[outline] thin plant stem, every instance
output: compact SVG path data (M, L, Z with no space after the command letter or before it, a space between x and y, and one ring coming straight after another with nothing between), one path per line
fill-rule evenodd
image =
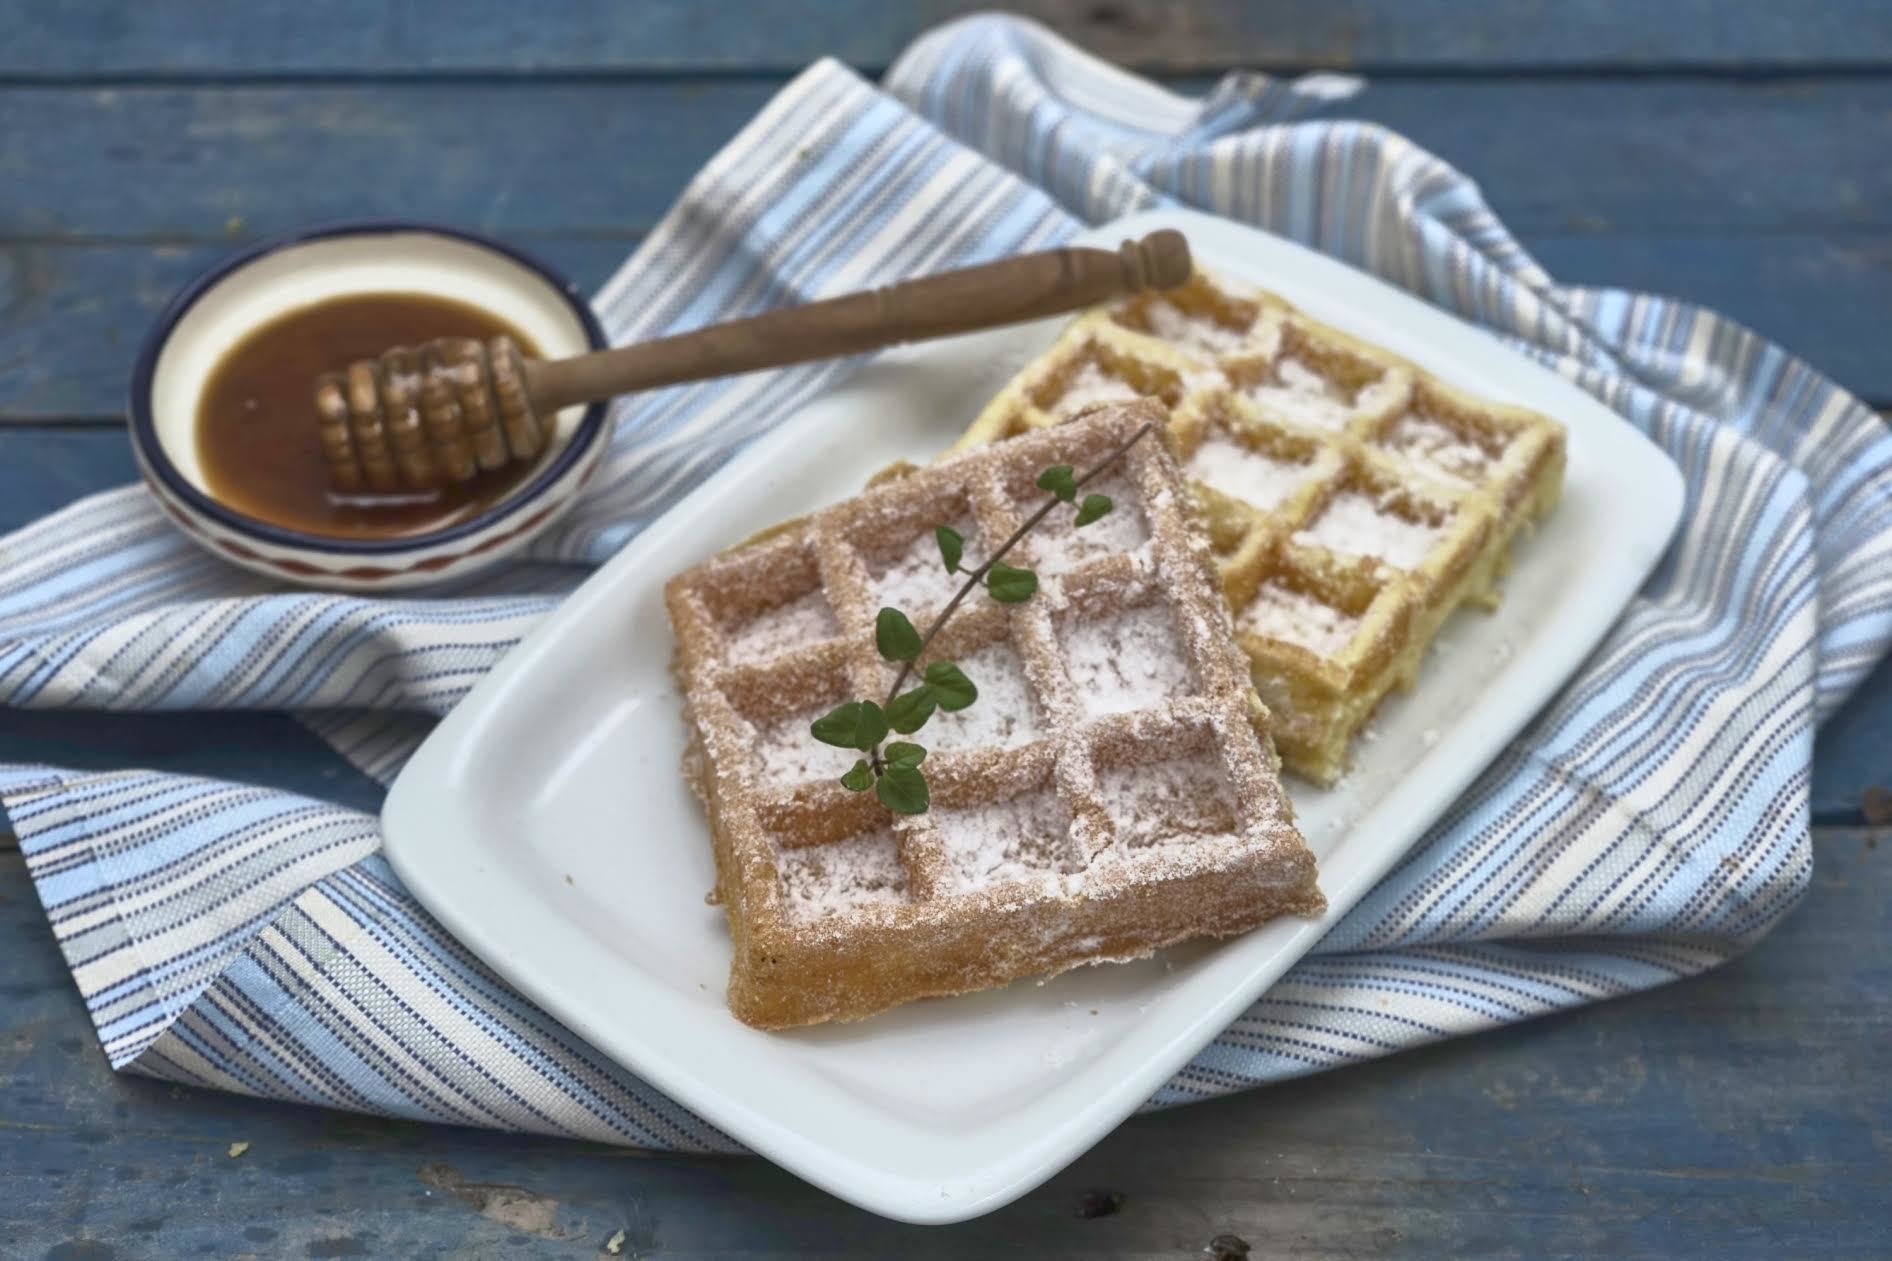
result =
M930 644L965 598L982 583L984 576L1054 509L1067 502L1055 494L1029 517L977 568L968 572L966 580L922 635L919 650L901 666L881 708L889 708ZM1147 422L1073 483L1073 503L1077 502L1075 493L1112 466L1154 428L1154 422ZM879 743L870 752L870 763L877 776L884 770Z

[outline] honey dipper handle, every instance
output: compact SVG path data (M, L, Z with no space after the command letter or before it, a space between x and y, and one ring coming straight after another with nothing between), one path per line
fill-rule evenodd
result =
M1191 275L1190 251L1181 232L1165 229L1123 244L1117 252L1071 246L928 276L877 289L716 324L669 337L557 361L529 361L523 365L527 391L541 416L569 405L677 383L864 352L895 345L1035 319L1088 307L1134 291L1179 286Z

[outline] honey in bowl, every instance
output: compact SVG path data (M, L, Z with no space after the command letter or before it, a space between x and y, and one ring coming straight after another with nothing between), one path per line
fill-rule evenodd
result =
M533 341L501 317L475 306L426 294L390 292L343 295L288 312L244 336L212 369L198 403L195 431L198 458L209 493L230 508L279 527L340 538L392 538L426 533L464 521L503 499L533 474L545 457L481 472L467 481L425 491L343 494L332 488L312 398L312 384L323 373L400 346L414 346L444 336L482 338L509 335L527 356L539 353Z

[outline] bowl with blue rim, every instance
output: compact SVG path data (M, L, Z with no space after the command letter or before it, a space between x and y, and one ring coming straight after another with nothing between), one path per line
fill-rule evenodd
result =
M572 407L558 413L543 453L507 476L503 490L421 526L377 529L371 505L347 510L348 529L260 510L219 477L204 412L223 364L260 331L326 304L358 299L423 300L480 311L519 334L539 356L555 358L603 348L608 342L590 306L572 283L526 252L481 234L438 225L403 221L363 220L317 226L267 240L225 259L176 295L147 336L136 363L129 402L131 440L140 472L161 509L196 543L234 564L292 584L353 591L402 589L469 575L512 556L569 510L600 461L607 443L606 404Z

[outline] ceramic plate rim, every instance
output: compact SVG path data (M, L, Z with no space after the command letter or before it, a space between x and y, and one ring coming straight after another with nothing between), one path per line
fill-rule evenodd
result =
M663 1007L677 1002L660 984L649 984L636 1031L611 1021L584 982L508 949L508 929L480 911L480 877L462 860L466 839L436 792L477 741L493 736L494 717L547 660L563 629L584 619L621 582L634 581L641 556L660 551L698 515L692 506L713 501L716 485L701 486L650 525L517 646L435 729L396 779L383 811L384 850L402 880L441 922L499 973L597 1048L737 1140L826 1190L880 1214L923 1224L962 1220L998 1207L1050 1177L1128 1115L1298 959L1394 864L1591 652L1664 552L1682 513L1683 484L1674 463L1639 431L1568 382L1486 334L1360 271L1265 232L1194 212L1167 210L1142 213L1080 235L1076 243L1106 245L1162 227L1181 227L1208 265L1265 283L1316 316L1438 369L1474 356L1491 356L1501 372L1524 383L1524 400L1567 421L1575 436L1611 449L1643 484L1624 529L1633 552L1605 572L1609 597L1582 617L1542 633L1529 650L1555 660L1528 695L1497 695L1479 704L1497 714L1483 728L1500 732L1477 757L1460 760L1444 774L1407 774L1373 809L1405 805L1421 819L1401 841L1370 850L1338 888L1322 879L1334 911L1319 921L1282 922L1220 948L1246 961L1241 982L1157 1031L1125 1039L1140 1047L1136 1068L1107 1084L1100 1097L1037 1132L1036 1141L985 1156L953 1178L888 1173L852 1152L788 1126L688 1064L684 1049L667 1045ZM819 399L731 460L716 480L725 485L766 468L777 455L811 439L824 419ZM1261 261L1232 262L1245 250L1303 273L1283 283L1261 274ZM732 1037L754 1034L730 1019ZM1112 1064L1106 1056L1083 1071Z

